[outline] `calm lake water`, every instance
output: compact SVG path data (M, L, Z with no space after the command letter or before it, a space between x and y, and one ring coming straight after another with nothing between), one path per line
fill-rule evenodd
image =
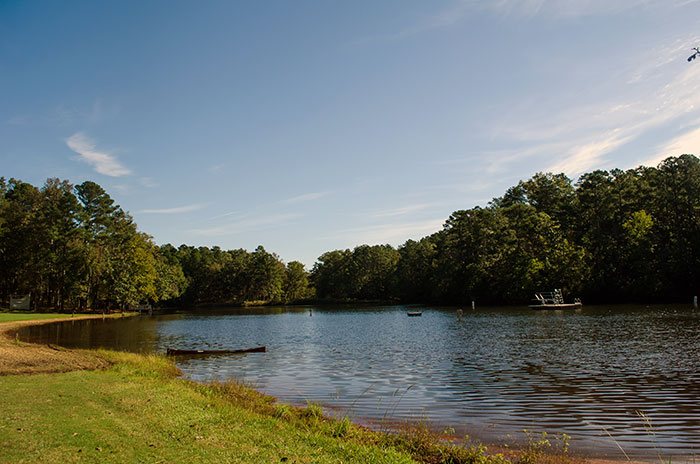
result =
M572 435L572 447L599 456L621 456L618 443L630 457L653 459L674 457L674 462L700 453L700 312L688 306L596 306L574 311L538 311L520 308L465 309L463 320L458 322L456 308L420 308L423 317L407 317L405 307L337 308L310 307L216 310L114 320L74 321L22 329L20 338L72 347L105 347L143 352L163 352L168 347L186 349L233 349L266 345L268 353L187 358L177 360L185 375L197 381L232 378L242 380L284 402L301 405L309 401L318 402L337 415L348 413L354 420L379 426L409 419L428 419L435 427L453 427L458 435L468 434L488 441L522 439L523 430Z

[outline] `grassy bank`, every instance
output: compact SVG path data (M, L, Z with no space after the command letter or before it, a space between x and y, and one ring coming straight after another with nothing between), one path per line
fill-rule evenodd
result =
M530 446L515 453L507 450L510 460L500 455L487 455L485 447L455 445L430 433L426 427L412 427L394 434L377 433L354 425L346 418L336 420L324 417L319 406L313 405L301 409L282 404L237 383L198 384L178 377L180 373L170 359L154 355L141 355L103 350L67 350L59 347L35 345L7 337L7 331L29 324L39 324L58 319L55 314L48 314L49 319L0 323L0 413L0 462L36 463L111 462L275 463L467 463L488 464L554 462L571 464L568 456L545 454L541 446Z
M132 313L105 315L81 315L74 318L68 318L66 314L46 313L7 313L8 317L14 320L0 322L0 375L52 373L88 369L101 369L107 367L109 363L91 351L70 350L51 345L41 345L26 343L15 333L21 328L28 325L44 324L69 320L104 318L118 318L130 316Z
M0 323L5 322L39 320L47 319L68 318L72 317L72 314L58 313L38 313L6 312L0 312Z
M36 463L93 462L128 462L353 463L466 462L503 462L499 457L485 458L481 448L461 448L435 443L421 434L383 435L354 426L347 420L336 421L323 417L318 406L301 409L275 404L272 399L235 383L203 385L177 378L178 371L169 359L161 357L101 351L95 353L112 365L105 370L83 370L57 374L0 376L0 397L11 400L2 403L0 418L0 462Z

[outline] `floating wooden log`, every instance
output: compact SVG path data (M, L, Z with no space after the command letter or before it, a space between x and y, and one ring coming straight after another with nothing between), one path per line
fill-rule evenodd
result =
M410 317L415 317L422 316L422 312L407 312L407 315Z
M203 355L226 354L238 354L247 353L266 352L266 346L260 346L262 347L248 348L250 349L228 350L187 350L175 349L167 348L167 356L186 355Z

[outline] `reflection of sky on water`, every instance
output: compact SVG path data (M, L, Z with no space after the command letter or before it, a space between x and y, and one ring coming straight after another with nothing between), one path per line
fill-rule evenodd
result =
M656 443L668 454L694 452L693 443L700 443L700 313L686 308L588 307L576 312L542 312L514 309L468 311L459 323L454 309L424 309L422 318L407 318L404 308L371 308L348 310L314 308L312 317L306 309L273 308L136 318L113 323L93 322L80 330L65 325L60 334L51 334L53 344L73 336L73 346L93 346L97 343L137 351L164 351L168 346L184 349L232 349L266 345L268 353L184 358L177 362L185 374L195 380L230 379L243 380L283 401L302 405L309 401L321 402L333 410L348 408L357 419L396 420L428 418L437 424L454 427L458 432L491 438L527 429L570 434L584 449L593 446L602 453L616 453L617 447L603 430L609 432L629 454L655 455L655 442L637 411L643 412L652 424Z

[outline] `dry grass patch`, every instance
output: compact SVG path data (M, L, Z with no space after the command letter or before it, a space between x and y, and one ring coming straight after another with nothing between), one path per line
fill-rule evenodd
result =
M17 338L17 330L24 326L51 323L65 321L67 317L57 317L51 318L46 314L18 314L10 313L14 317L35 317L30 320L0 322L0 375L53 373L66 372L77 370L103 369L111 365L108 361L90 351L82 350L70 350L51 345L41 345L24 342ZM77 316L72 320L99 318L104 316ZM122 317L121 315L105 317Z

